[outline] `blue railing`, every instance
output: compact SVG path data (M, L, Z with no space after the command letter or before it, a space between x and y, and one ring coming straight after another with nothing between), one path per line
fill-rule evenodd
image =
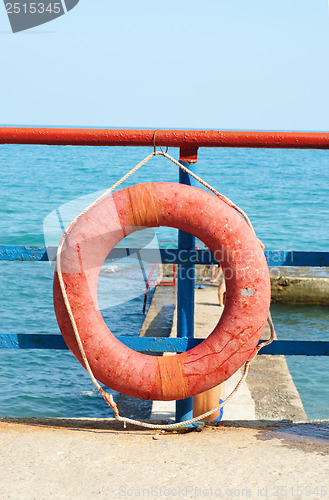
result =
M195 339L191 337L172 338L150 337L146 338L138 337L118 337L121 342L134 350L146 352L184 352L201 343L203 339ZM33 333L29 334L9 333L0 333L0 348L18 349L68 349L61 335L51 334L52 335ZM143 249L143 259L150 263L159 263L159 252L162 263L177 264L211 264L217 262L213 254L208 250L195 250L163 249L159 250ZM329 267L329 252L265 251L265 256L269 266ZM263 348L259 354L284 355L329 356L329 341L295 341L275 340L272 344ZM0 246L0 261L49 261L46 247L28 246ZM118 248L109 253L108 259L117 259L126 256L126 250ZM130 258L137 257L137 249L130 249ZM51 248L51 255L56 255L55 249Z
M212 253L208 250L201 249L197 250L162 249L153 249L143 248L143 260L150 263L159 263L159 253L163 264L183 264L190 263L206 265L218 262ZM280 267L284 266L297 267L329 267L329 252L313 252L291 251L264 251L268 266L275 266ZM46 247L32 246L0 246L0 261L49 261ZM127 252L125 248L114 248L109 255L107 259L117 259L127 257ZM130 259L137 258L139 249L129 248ZM48 247L48 250L51 255L56 255L56 247Z

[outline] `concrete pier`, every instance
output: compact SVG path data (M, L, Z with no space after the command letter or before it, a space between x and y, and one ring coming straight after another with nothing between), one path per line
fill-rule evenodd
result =
M329 272L328 268L308 268L304 267L298 268L284 267L270 268L271 280L271 299L273 303L300 304L329 305Z

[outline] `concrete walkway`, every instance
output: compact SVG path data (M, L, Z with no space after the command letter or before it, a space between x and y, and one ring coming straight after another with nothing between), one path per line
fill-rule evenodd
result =
M177 433L154 432L120 425L110 420L23 420L13 421L1 419L0 424L0 472L1 498L5 500L104 500L126 498L180 498L184 499L235 498L295 498L325 499L329 498L329 423L291 425L286 423L267 425L254 422L206 427L201 432Z

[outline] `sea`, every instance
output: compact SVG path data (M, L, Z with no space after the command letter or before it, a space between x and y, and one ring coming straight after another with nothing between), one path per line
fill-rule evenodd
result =
M221 149L204 148L199 151L197 170L198 175L242 208L249 216L259 237L269 250L329 251L329 153L321 150ZM59 228L64 226L76 215L78 208L83 208L152 152L151 148L46 146L32 145L0 145L0 152L0 245L32 245L41 246L57 242L61 231L54 232L54 220L60 221ZM92 384L86 372L69 351L2 349L0 353L0 417L109 417L113 414ZM52 299L53 266L48 262L12 262L0 261L0 333L22 333L59 334ZM144 319L142 310L145 288L145 277L150 271L150 264L135 265L127 259L106 265L101 271L98 294L103 317L115 335L138 335ZM288 365L301 397L309 419L329 419L329 357L287 356ZM291 306L274 304L271 309L278 339L329 340L328 306ZM152 181L178 181L178 168L168 160L156 156L125 182L121 186ZM143 244L176 246L177 231L168 227L146 232ZM169 153L177 159L179 153L177 149L170 149ZM319 275L329 276L327 269L319 269Z

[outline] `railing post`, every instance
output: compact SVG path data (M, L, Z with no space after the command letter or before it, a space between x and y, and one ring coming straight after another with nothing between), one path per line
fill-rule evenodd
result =
M185 337L193 338L194 334L194 308L195 274L195 264L178 264L178 271L177 302L177 337ZM176 401L176 421L179 422L192 419L193 411L193 398L189 398L182 400ZM197 148L190 150L180 150L180 162L196 174ZM195 237L189 233L179 230L178 239L178 249L195 249ZM180 169L179 174L179 183L190 185L196 185L196 181Z

